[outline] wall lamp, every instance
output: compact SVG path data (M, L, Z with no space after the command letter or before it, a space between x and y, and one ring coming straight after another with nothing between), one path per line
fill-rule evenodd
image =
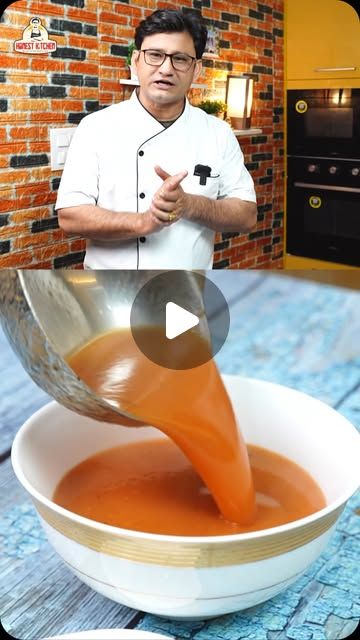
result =
M227 117L229 117L233 128L236 129L247 129L251 127L251 114L253 98L253 90L254 76L248 74L244 74L239 76L231 75L227 75L226 94L225 101L227 105Z

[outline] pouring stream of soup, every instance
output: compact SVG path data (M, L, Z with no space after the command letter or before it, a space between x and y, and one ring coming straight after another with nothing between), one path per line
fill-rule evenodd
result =
M67 474L57 489L54 500L63 506L93 519L123 527L163 533L180 533L177 524L186 517L190 526L181 524L182 535L218 535L268 527L301 517L319 509L326 504L321 491L307 473L292 462L256 447L249 448L252 459L251 469L248 451L236 422L231 403L213 359L196 368L184 370L166 369L155 364L143 355L134 342L130 328L104 333L67 357L67 361L80 378L96 393L144 423L157 427L171 439L130 445L99 454L79 465ZM195 333L188 332L187 343L190 349L208 349L208 344ZM156 344L161 328L145 327L146 338ZM176 358L176 339L170 345ZM157 515L147 518L146 514L155 511ZM173 509L180 509L176 517ZM186 513L181 511L186 503Z

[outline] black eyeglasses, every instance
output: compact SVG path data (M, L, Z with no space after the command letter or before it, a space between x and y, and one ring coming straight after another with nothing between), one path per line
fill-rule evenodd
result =
M149 49L146 50L139 50L144 53L145 63L151 66L156 66L158 67L162 65L167 57L169 57L172 65L175 70L182 71L188 71L191 67L196 58L191 56L187 54L180 53L168 54L159 50Z

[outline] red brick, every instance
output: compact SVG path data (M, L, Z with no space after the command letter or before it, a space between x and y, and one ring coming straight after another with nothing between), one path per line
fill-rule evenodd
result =
M34 154L39 153L50 153L50 143L46 141L41 142L41 141L37 142L33 141L29 143L29 152Z
M19 199L12 199L0 198L0 212L12 212L18 208L22 208L30 206L31 202L31 197L24 197L20 202ZM1 237L2 230L0 227L0 235Z
M53 122L62 123L66 122L66 115L64 112L60 113L42 112L36 113L38 112L32 112L29 118L31 122L48 122L55 123Z
M123 25L128 24L129 21L127 17L123 15L119 15L114 12L101 11L100 16L99 15L100 24L103 23L117 24L121 24ZM129 9L129 7L126 8Z
M16 237L13 241L13 248L16 252L16 250L23 249L40 245L44 245L48 244L49 236L48 232L42 232L38 233L32 234L26 236L22 236Z
M70 87L69 86L68 95L71 98L78 98L82 100L86 100L90 99L97 100L98 98L98 89L94 87L95 88L87 87L79 87L74 86ZM67 99L66 103L67 105L69 101Z
M56 112L60 112L65 106L67 112L79 111L79 112L84 110L84 105L83 101L79 100L73 100L65 99L67 100L51 99L51 106Z
M0 68L5 69L29 69L29 59L25 57L20 57L24 54L14 54L12 55L0 54Z
M52 269L53 267L52 261L50 260L46 260L48 261L42 261L31 264L26 267L28 269Z
M28 181L29 177L29 171L23 171L19 170L15 171L12 168L10 171L1 173L1 183L3 188L7 184L11 183L12 184Z
M33 196L31 204L33 205L31 206L39 206L47 204L51 204L55 203L56 199L56 193L52 192L46 192Z
M92 12L85 9L78 9L69 7L67 13L69 19L79 20L84 23L84 22L95 23L97 22L97 11Z
M38 261L41 260L41 261L60 256L67 255L69 252L69 242L60 242L62 243L51 244L45 247L42 247L34 250L33 253L34 260Z
M71 242L70 247L71 252L77 252L85 250L86 244L86 243L84 239L78 239Z
M51 214L48 207L33 207L17 211L11 214L10 219L12 223L32 222L36 220L40 220L40 219L49 217Z
M47 58L34 58L31 62L31 69L35 70L46 71L52 71L62 73L65 71L65 62L62 60L55 60Z
M38 0L34 0L31 2L26 3L26 8L28 12L32 15L45 16L49 15L62 16L64 15L64 10L63 6L55 4L48 2L41 2ZM46 19L42 20L44 26L47 27L48 23Z
M20 252L12 252L7 255L0 255L0 268L6 268L10 267L19 268L26 266L32 261L32 257L31 252L27 251L22 251Z
M21 143L1 143L0 146L0 154L3 155L11 155L15 154L26 153L27 149L27 145L26 141Z
M14 139L20 139L28 141L34 139L38 141L40 139L47 139L48 135L48 128L45 126L35 126L19 127L13 126L10 130L10 137Z
M47 181L42 183L29 184L18 186L16 186L15 190L17 196L28 195L32 195L40 193L49 193L49 185Z
M69 73L74 74L81 74L98 75L99 69L98 64L89 63L81 62L73 62L69 63L68 70L69 68Z
M29 225L25 223L17 225L9 225L1 227L0 228L0 240L8 239L17 237L20 234L26 234L29 230Z
M62 241L69 238L68 234L67 234L61 229L56 229L51 232L51 239L53 242L58 241Z
M89 37L77 35L69 35L69 47L76 47L89 50L90 49L98 49L98 44L97 37L95 36L91 37L90 35Z

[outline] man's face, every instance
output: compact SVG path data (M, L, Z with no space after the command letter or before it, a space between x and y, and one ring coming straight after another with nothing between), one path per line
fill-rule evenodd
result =
M140 97L143 103L147 108L151 105L161 108L182 102L193 80L197 78L201 69L201 63L193 61L188 71L175 70L168 56L160 66L152 66L146 63L144 53L138 51L133 53L133 61L140 84ZM141 50L150 50L163 52L169 54L184 54L196 58L194 43L189 33L185 32L178 33L164 33L147 36L142 43Z

